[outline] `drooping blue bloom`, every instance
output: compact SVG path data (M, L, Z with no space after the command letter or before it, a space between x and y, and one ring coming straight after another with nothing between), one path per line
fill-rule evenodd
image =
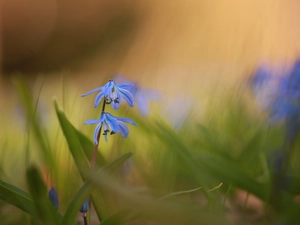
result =
M58 195L54 187L52 187L48 193L48 197L56 210L58 209L59 202L58 199Z
M104 98L107 104L112 104L112 106L115 110L119 108L121 100L123 99L132 107L134 106L134 102L132 94L126 89L134 85L132 84L125 84L117 85L113 80L109 80L105 85L95 89L82 95L82 97L86 96L95 92L101 91L100 92L96 97L94 103L94 108L98 107L99 104L103 98Z
M89 204L88 197L84 202L79 210L81 213L87 213L88 212Z
M297 60L291 70L280 76L273 75L270 71L259 69L252 80L253 87L259 100L269 109L271 121L276 122L284 120L286 124L287 136L289 139L293 139L297 133L300 127L300 60ZM266 93L268 94L261 94Z
M160 95L156 91L150 90L143 88L139 85L136 83L135 83L132 85L125 85L121 87L127 90L131 93L138 108L140 112L143 116L146 116L149 112L149 101L157 101L160 99ZM118 74L118 75L115 76L115 80L117 80L121 82L128 83L132 84L134 82L132 82L122 76Z
M272 75L271 71L268 67L264 66L260 66L262 67L259 67L254 75L250 81L250 85L256 98L257 98L260 105L264 110L269 109L272 105L274 101L278 94L278 84L280 81L280 77Z
M281 76L277 77L270 73L266 76L261 76L261 74L257 73L253 80L258 84L266 83L256 90L268 88L271 92L270 98L268 98L268 107L270 114L271 122L275 123L281 121L285 126L285 135L283 144L279 150L273 151L268 160L270 164L270 169L273 173L272 184L273 189L271 199L275 199L274 204L276 206L282 197L282 191L287 188L289 188L293 181L292 181L291 177L287 176L287 170L293 151L292 145L295 141L300 129L300 60L297 60L289 72L284 72Z
M124 122L138 126L135 122L128 118L122 118L116 117L106 112L102 112L99 120L89 120L84 123L85 124L98 124L95 129L94 134L94 141L95 145L98 144L97 138L99 131L102 126L103 130L103 134L105 138L106 142L107 140L107 135L110 131L110 134L114 134L118 132L121 133L122 136L126 138L129 134L129 130L127 126L126 126Z
M277 115L278 118L283 118L287 119L293 117L295 120L297 115L300 113L300 61L297 61L291 70L291 71L281 78L278 87L278 92L276 97L274 100L273 106L271 110L273 114Z

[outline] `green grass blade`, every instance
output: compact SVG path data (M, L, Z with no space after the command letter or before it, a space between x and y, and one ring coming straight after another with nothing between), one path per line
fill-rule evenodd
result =
M20 189L17 187L0 180L0 199L20 209L35 218L39 218L37 213L35 209L34 203L29 193L25 192L24 190Z
M41 124L41 120L38 113L37 112L37 107L39 99L38 95L37 99L35 103L31 92L31 91L28 86L23 79L22 80L21 78L16 81L16 85L19 96L22 103L27 113L27 120L29 128L30 129L32 129L33 133L38 144L43 153L44 159L49 167L54 164L53 163L53 157L51 153L47 139L45 135L45 131L40 124ZM41 85L39 92L40 95L40 92L42 87Z
M78 139L77 133L75 129L69 121L63 111L59 109L56 100L54 103L57 116L63 132L68 144L68 146L81 176L84 178L84 172L90 169L89 163L85 155L80 143Z
M176 196L184 194L186 194L200 190L202 187L200 187L193 189L184 191L180 191L171 193L160 198L160 200L166 199L167 198Z

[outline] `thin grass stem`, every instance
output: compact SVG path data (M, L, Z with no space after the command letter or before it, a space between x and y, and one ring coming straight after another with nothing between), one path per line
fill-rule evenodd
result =
M227 199L229 194L232 187L232 184L230 184L225 194L222 205L223 207L224 210L225 208L226 201Z

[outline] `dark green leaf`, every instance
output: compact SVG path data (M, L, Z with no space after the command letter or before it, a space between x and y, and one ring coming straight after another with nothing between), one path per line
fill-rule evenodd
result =
M27 213L33 217L35 218L39 218L37 212L36 214L34 203L31 197L27 192L12 185L7 183L0 180L0 199L10 204L11 204Z

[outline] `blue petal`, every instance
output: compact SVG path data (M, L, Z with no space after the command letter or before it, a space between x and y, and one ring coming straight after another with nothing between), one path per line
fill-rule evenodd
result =
M143 96L141 97L143 98L155 101L157 101L161 100L161 96L159 92L151 90L143 90L139 92L143 93L139 95Z
M95 124L100 122L100 120L90 119L92 120L89 120L83 123L86 125L89 124Z
M94 103L94 107L97 108L100 102L104 96L104 93L102 92L98 94L95 99Z
M117 122L117 118L112 115L108 113L104 113L106 114L106 121L111 127L112 131L117 132L119 131L119 127Z
M103 86L100 87L95 89L91 91L81 95L81 97L84 97L95 92L100 91L102 90Z
M128 118L117 118L118 121L126 122L136 126L139 125L132 120Z
M116 92L117 94L118 102L117 103L113 101L112 104L113 109L116 110L118 109L120 105L121 97L120 93L118 91Z
M133 94L134 94L133 91L134 93L137 89L135 85L133 84L122 84L118 85L119 88L124 89L128 91Z
M119 131L124 138L126 138L127 137L129 133L129 129L128 128L123 122L119 121L118 120L119 130Z
M102 125L102 123L99 123L95 129L94 134L94 142L96 146L98 144L97 137L100 129Z
M119 108L120 104L121 103L115 103L113 100L112 105L113 109L116 110Z
M112 88L112 85L108 85L108 86L104 88L102 92L104 96L106 96L110 93L108 92L111 92Z
M141 97L138 97L136 100L137 105L141 114L144 116L146 116L148 114L149 110L148 103L146 99Z
M121 98L124 98L127 103L132 107L134 106L134 102L133 97L131 93L125 89L119 88L118 91L119 91L121 96L123 97Z

